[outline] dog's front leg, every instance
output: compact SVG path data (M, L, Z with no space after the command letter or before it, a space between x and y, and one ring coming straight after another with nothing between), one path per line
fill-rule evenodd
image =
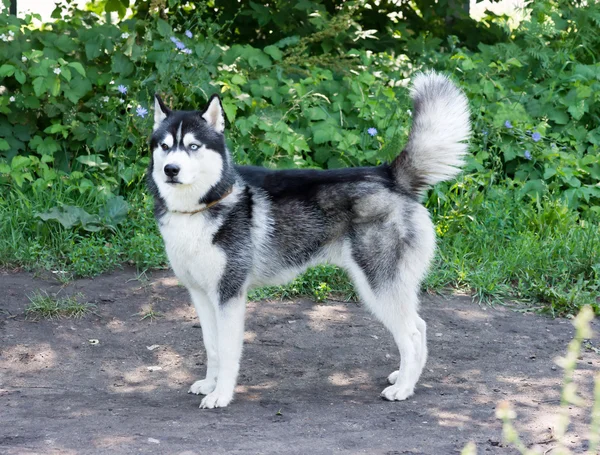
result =
M243 344L245 307L245 292L242 296L233 298L218 305L215 312L217 329L218 347L218 356L219 360L217 382L215 389L202 400L200 407L205 408L226 407L233 398L239 368Z
M190 289L189 291L198 315L202 329L203 340L207 355L207 367L205 379L196 381L190 388L188 393L200 394L207 395L215 389L217 381L219 361L218 356L218 346L217 327L215 305L210 300L204 291L196 289Z

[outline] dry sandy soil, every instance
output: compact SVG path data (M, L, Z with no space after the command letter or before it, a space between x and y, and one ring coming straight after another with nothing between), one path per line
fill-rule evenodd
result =
M475 441L479 454L509 454L517 451L502 444L501 425L494 416L497 403L505 399L513 403L518 415L516 425L528 446L536 445L549 454L556 445L552 432L558 410L561 373L552 360L563 353L574 332L570 321L520 313L509 308L481 308L464 297L423 297L422 314L428 325L430 358L414 396L406 402L389 403L378 397L387 377L399 360L391 336L357 303L331 302L316 304L306 300L249 302L245 349L236 399L227 409L199 410L200 397L186 393L191 382L203 376L205 359L200 328L186 292L169 272L157 272L141 281L131 269L86 280L77 280L62 289L57 281L35 277L28 273L0 272L0 454L162 453L191 455L208 453L297 454L363 453L374 454L455 454L469 441ZM66 294L81 292L97 308L82 319L32 320L25 317L28 295L39 289ZM573 422L566 443L577 453L585 452L590 409L570 409ZM587 349L580 359L576 380L586 399L591 402L592 374L599 369L600 355ZM139 317L148 304L163 315L154 320Z

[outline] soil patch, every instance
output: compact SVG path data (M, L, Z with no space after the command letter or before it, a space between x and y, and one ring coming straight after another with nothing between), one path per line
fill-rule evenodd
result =
M209 453L303 454L358 453L381 454L457 454L468 441L474 441L480 454L518 453L502 444L500 424L494 416L497 403L509 399L518 414L516 425L528 446L539 445L543 453L556 445L552 432L556 421L562 372L552 361L564 352L575 331L569 321L518 312L510 308L481 308L465 297L423 297L421 314L428 324L429 359L414 396L406 402L389 403L377 397L400 359L390 335L364 308L353 302L265 301L248 303L244 356L234 402L227 409L199 410L200 396L186 394L190 384L204 375L205 359L200 327L186 291L169 272L157 272L140 280L132 269L74 282L64 287L50 277L37 278L27 273L0 273L0 454L166 453L187 455ZM80 293L97 308L84 318L33 321L24 317L29 295L39 289L68 295ZM591 404L592 375L599 370L600 356L592 350L583 352L575 379L582 394ZM585 452L590 410L574 408L567 445L577 453ZM149 306L161 316L142 319ZM597 337L590 345L598 347Z

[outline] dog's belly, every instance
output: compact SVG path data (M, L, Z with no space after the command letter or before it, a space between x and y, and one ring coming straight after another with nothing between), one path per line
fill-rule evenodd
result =
M250 286L253 288L264 286L275 286L288 284L294 280L297 276L313 266L324 264L342 265L342 253L343 243L340 239L318 248L303 261L291 262L289 258L284 257L289 253L285 251L279 251L275 249L263 250L261 257L255 257L254 261L254 265L250 279Z
M160 230L163 237L168 258L174 272L180 281L188 288L200 288L210 294L216 295L218 284L223 274L226 263L226 255L222 249L213 244L213 237L220 225L204 216L191 216L184 214L167 214L161 219Z
M298 267L296 268L291 268L281 269L274 271L267 272L263 270L254 270L250 278L250 287L255 288L265 286L275 286L284 285L294 280L298 275L304 271L308 267Z

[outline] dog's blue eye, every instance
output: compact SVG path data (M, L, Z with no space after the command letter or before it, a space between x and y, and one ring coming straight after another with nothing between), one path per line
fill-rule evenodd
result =
M169 147L166 143L162 143L161 146L161 148L165 151L169 149Z
M190 150L194 151L198 149L200 147L196 144L192 144L189 146Z

